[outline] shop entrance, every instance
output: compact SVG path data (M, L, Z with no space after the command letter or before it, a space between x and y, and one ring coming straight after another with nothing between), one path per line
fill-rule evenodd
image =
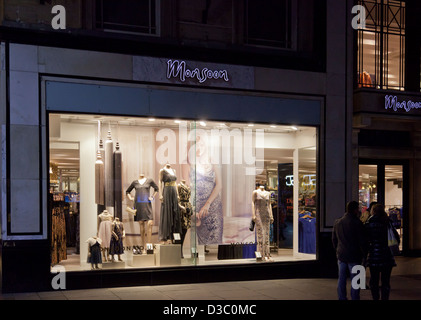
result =
M407 175L408 167L407 163L400 161L378 161L360 160L359 167L359 202L363 214L373 201L384 205L387 212L401 238L400 247L401 252L405 249L405 242L406 231L408 203L408 180Z

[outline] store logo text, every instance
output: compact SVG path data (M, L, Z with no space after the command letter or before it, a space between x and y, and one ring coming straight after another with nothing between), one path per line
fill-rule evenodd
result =
M196 68L192 70L187 68L185 61L171 60L167 60L167 79L175 78L179 78L182 82L186 82L186 78L192 78L198 79L199 83L203 83L209 79L222 79L227 82L229 81L228 74L227 70L211 70L207 68L200 69Z
M409 101L405 101L399 102L397 96L394 96L388 95L386 96L385 97L385 109L393 109L395 112L400 109L404 109L407 112L409 112L413 109L421 109L421 102L414 102L410 100Z

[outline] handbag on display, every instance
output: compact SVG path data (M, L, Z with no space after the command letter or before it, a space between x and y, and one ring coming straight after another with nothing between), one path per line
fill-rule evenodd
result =
M400 253L399 248L399 235L393 226L391 222L388 225L388 245L393 255L397 255Z
M254 231L255 223L255 222L252 218L250 224L249 229L250 231Z

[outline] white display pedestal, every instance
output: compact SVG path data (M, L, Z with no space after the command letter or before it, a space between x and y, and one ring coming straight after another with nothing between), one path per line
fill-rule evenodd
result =
M128 260L127 263L129 266L134 267L148 267L155 266L155 259L154 254L143 254L141 255L133 255L131 260Z
M203 259L204 261L205 257L205 246L203 245L197 245L196 252L197 250L198 256L198 257Z
M181 265L181 245L179 244L164 244L166 245L157 244L156 247L154 255L155 257L155 265L158 266L166 266Z

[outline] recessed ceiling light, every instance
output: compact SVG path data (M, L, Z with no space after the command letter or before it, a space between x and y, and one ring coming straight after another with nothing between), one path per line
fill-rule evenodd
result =
M147 120L151 122L155 121L155 118L150 118Z

